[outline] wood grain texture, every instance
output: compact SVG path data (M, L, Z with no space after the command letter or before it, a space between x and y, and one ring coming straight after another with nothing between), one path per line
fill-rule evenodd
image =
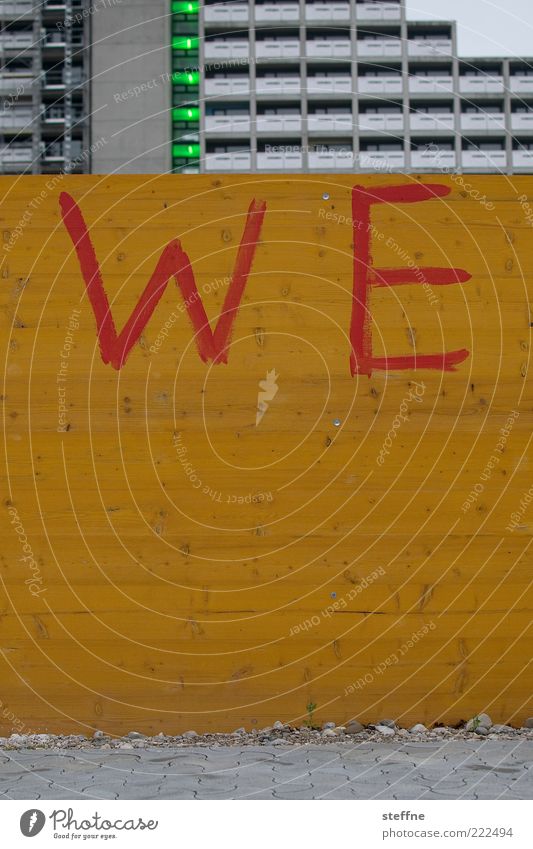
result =
M533 232L519 198L533 193L532 177L470 177L469 181L491 205L473 200L448 176L241 176L0 178L0 333L2 368L3 453L0 570L1 731L170 732L261 727L277 719L301 724L309 702L317 703L316 721L393 717L402 723L457 722L485 709L495 721L518 723L531 714L533 511L531 336L533 296ZM266 201L266 211L224 362L202 361L179 287L170 279L121 369L104 363L78 256L61 217L60 193L72 195L87 225L118 335L128 321L167 245L177 239L187 255L212 332L218 322L232 279L251 201ZM352 188L442 184L450 193L425 202L372 205L370 251L374 268L464 268L471 278L462 284L369 287L368 295L373 356L390 358L468 350L455 372L409 368L350 375L350 341L354 263ZM278 387L257 426L258 392L272 370Z

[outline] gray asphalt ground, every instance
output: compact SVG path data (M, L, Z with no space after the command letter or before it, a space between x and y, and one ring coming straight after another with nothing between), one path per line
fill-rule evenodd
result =
M450 799L521 800L533 798L533 741L481 740L441 742L370 742L343 744L289 746L281 745L207 747L187 746L169 748L149 747L138 750L100 751L90 748L72 751L41 749L0 750L0 799L42 799L66 800L117 799L131 800L172 799L278 799L282 800L319 799L420 799L427 800Z

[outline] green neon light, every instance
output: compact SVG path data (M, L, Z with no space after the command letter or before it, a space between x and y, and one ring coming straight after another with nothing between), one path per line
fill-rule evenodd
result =
M198 122L200 112L198 107L179 107L172 110L172 116L174 121L191 121Z
M199 2L172 2L172 12L175 14L197 14L199 7Z
M173 157L178 158L189 158L198 159L200 152L200 144L173 144L172 149Z
M191 50L197 48L199 39L197 38L179 36L172 39L172 49L181 51L186 50Z
M199 72L193 71L192 72L186 71L179 71L172 74L172 81L177 84L184 85L198 85L199 81Z

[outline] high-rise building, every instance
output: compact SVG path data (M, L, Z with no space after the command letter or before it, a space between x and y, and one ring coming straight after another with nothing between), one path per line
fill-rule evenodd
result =
M0 152L0 172L23 170L28 162L36 172L74 161L76 169L101 173L334 171L429 171L446 169L469 172L533 173L533 58L458 58L454 21L408 21L403 0L280 0L230 0L223 2L188 0L92 0L53 0L49 2L5 0L0 6L3 20L0 84L2 97L13 100L0 119L4 143ZM17 76L23 80L17 96Z
M88 88L87 18L81 0L1 0L0 12L0 173L54 173L60 171L82 173L90 169L90 132Z

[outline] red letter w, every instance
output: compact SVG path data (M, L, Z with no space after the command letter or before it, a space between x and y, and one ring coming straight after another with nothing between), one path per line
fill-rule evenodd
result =
M178 240L171 241L165 248L134 310L121 332L117 334L103 284L99 263L82 214L75 200L68 193L61 193L60 206L64 223L75 247L90 303L95 317L102 360L118 370L123 366L131 350L141 335L165 290L170 278L174 277L185 303L189 317L195 331L195 338L199 354L203 361L226 362L233 326L250 272L266 209L266 203L253 200L250 205L232 276L219 319L213 333L197 288L190 261Z

